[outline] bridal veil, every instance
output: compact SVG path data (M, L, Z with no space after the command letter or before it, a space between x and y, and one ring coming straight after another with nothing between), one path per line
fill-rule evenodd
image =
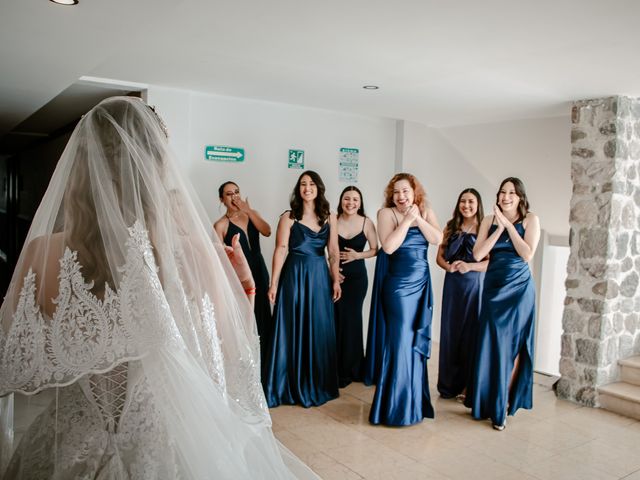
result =
M63 153L31 227L5 299L0 310L0 421L4 420L0 465L7 478L194 479L217 478L242 479L314 478L314 474L274 439L260 381L258 341L252 309L216 236L211 234L208 220L179 173L159 117L138 98L116 97L102 101L81 119ZM11 394L32 395L49 390L51 401L25 431L18 446L12 445Z

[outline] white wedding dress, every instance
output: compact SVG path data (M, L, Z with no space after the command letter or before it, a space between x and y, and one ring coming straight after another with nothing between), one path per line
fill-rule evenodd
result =
M5 421L0 452L0 469L6 479L261 479L318 478L274 438L259 376L258 340L252 310L217 238L204 229L202 209L192 203L190 193L180 178L157 116L140 99L117 97L103 101L80 120L61 158L35 219L0 313L0 420L9 420L11 394L31 395L47 389L54 392L49 406L30 424L18 446L11 445L11 423Z

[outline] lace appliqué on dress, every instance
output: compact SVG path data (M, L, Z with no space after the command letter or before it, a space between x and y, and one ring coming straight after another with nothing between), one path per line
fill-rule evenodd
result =
M218 335L214 311L214 305L206 293L202 303L202 309L201 313L202 319L202 325L208 340L208 344L204 347L205 351L202 352L205 357L212 359L207 364L209 374L221 391L226 391L226 382L223 356L220 339Z
M36 275L31 269L25 277L11 327L3 341L0 368L0 395L13 391L31 394L47 387L68 385L85 374L106 372L121 362L141 358L149 349L161 342L170 343L177 334L157 273L157 269L146 231L137 221L129 230L125 265L119 269L122 274L117 294L106 284L103 300L98 298L91 292L93 284L85 282L76 253L67 248L60 260L59 293L54 302L56 309L51 319L44 317L36 300Z

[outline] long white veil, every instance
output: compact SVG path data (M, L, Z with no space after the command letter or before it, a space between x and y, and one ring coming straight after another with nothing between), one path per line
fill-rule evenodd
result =
M50 405L27 429L18 448L11 446L11 430L5 427L0 461L10 458L6 478L279 478L314 477L312 473L274 439L259 376L258 340L252 309L216 236L209 233L207 217L182 179L156 114L137 98L115 97L101 102L81 119L61 157L35 217L0 313L0 396L5 396L0 418L10 415L9 393L31 395L50 388L56 392Z

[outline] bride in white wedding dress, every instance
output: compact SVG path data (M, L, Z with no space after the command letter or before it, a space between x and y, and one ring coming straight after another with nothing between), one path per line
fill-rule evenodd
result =
M318 477L274 439L260 381L258 341L252 309L218 238L205 229L208 220L181 179L158 116L137 98L115 97L101 102L81 119L63 153L35 217L0 313L0 417L10 421L12 394L32 395L49 388L54 392L51 403L27 429L18 447L11 444L11 422L5 422L0 449L0 471L8 479L274 479Z

